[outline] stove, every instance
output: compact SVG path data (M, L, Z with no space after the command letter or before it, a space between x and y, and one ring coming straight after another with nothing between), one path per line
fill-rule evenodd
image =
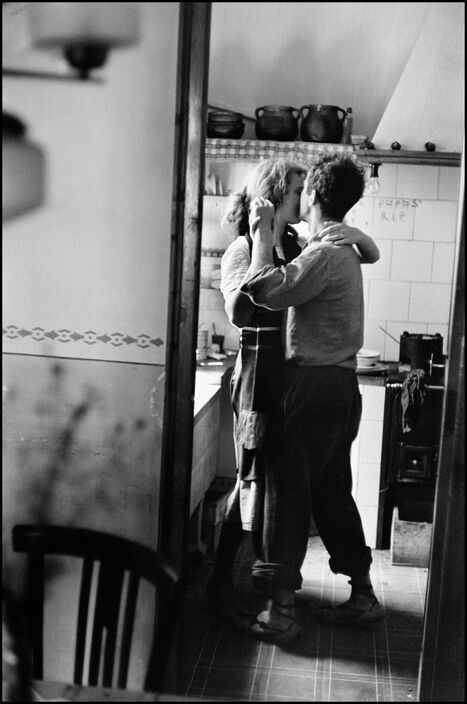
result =
M392 515L394 507L398 507L400 520L411 521L432 522L441 430L444 389L442 385L426 384L427 394L422 405L419 422L408 432L403 431L403 413L401 400L402 388L402 381L389 381L386 387L385 412L383 428L382 457L376 545L378 549L390 548Z

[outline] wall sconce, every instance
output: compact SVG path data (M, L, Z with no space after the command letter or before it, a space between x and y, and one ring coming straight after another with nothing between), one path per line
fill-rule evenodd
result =
M120 3L89 3L51 2L53 3L30 3L28 10L30 34L33 48L48 50L61 49L68 63L77 70L81 79L88 79L89 72L104 65L110 49L132 45L139 41L140 33L138 8L134 4Z
M41 148L26 139L26 127L20 119L13 115L6 113L2 113L2 179L3 183L2 194L2 217L4 221L34 209L42 205L44 197L45 158Z
M383 163L378 161L376 162L369 162L370 170L370 176L368 184L368 191L373 194L378 193L380 189L380 184L379 180L378 173L379 166Z

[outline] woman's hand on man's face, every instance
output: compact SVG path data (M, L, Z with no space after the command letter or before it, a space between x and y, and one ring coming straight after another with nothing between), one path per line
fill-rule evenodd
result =
M270 201L262 197L256 197L251 202L249 219L250 231L252 236L259 225L264 226L272 231L273 220L274 218L274 206Z

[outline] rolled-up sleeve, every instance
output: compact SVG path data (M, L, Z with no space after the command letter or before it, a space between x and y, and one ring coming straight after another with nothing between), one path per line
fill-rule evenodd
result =
M247 294L255 304L274 310L280 310L292 306L299 305L319 295L324 289L328 283L329 263L328 254L325 249L315 249L308 248L294 260L285 266L277 267L270 265L265 266L259 271L245 279L240 290Z

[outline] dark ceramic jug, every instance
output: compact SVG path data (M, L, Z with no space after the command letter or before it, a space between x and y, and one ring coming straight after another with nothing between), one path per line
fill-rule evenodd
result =
M318 104L316 105L305 105L300 108L300 113L302 117L300 132L302 141L311 142L336 143L340 143L342 138L343 130L343 122L346 115L346 111L340 107L331 105ZM342 112L342 116L338 115Z
M259 107L255 110L256 123L255 128L256 136L260 139L267 140L292 141L296 138L298 131L298 123L299 111L295 108L288 106L280 106L271 105L267 106Z

